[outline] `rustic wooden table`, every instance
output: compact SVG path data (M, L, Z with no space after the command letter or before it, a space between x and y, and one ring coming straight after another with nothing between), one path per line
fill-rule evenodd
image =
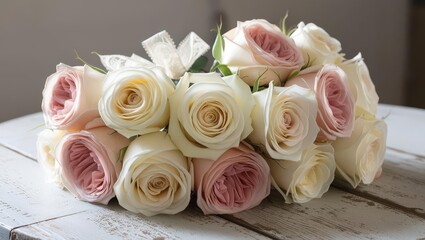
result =
M283 239L287 238L310 239L425 239L425 110L387 105L379 105L379 116L389 115L386 119L389 128L386 157L383 175L370 186L361 186L354 190L345 184L335 184L323 198L301 205L297 204L287 205L275 191L258 207L238 214L217 216L205 216L193 203L184 212L171 216L165 215L150 217L134 214L121 208L114 199L107 207L78 201L68 192L47 183L35 159L36 154L35 145L36 135L41 129L36 127L43 123L42 115L38 113L5 122L0 125L0 239L170 239Z

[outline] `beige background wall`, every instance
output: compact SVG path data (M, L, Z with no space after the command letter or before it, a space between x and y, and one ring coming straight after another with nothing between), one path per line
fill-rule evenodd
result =
M178 43L189 31L194 31L211 43L215 35L209 30L214 28L219 16L223 16L225 30L234 27L237 20L246 20L256 18L264 18L277 24L288 9L290 16L288 24L293 25L300 21L313 22L327 30L330 34L339 39L347 56L352 57L359 51L363 53L383 103L404 104L405 95L403 90L406 72L409 1L401 0L361 0L357 1L341 0L311 1L243 0L234 1L222 0L171 0L141 1L135 0L117 1L113 0L89 1L18 0L16 1L0 1L0 122L29 113L40 111L41 93L46 77L54 72L56 63L62 62L72 65L79 64L74 59L74 49L91 62L99 64L94 56L89 55L92 50L107 54L118 53L128 55L134 53L146 56L139 42L165 28Z

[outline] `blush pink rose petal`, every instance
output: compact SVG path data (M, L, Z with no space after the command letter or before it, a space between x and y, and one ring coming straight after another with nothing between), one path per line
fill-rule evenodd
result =
M93 128L89 131L83 131L76 133L72 133L64 136L58 145L56 155L62 167L62 180L65 187L79 199L88 202L96 202L106 204L115 196L113 187L118 177L122 164L118 159L120 150L129 145L129 140L107 127Z
M192 159L194 170L195 191L197 191L197 204L205 214L231 214L255 207L260 204L263 199L269 195L270 191L270 170L264 158L253 150L248 144L242 142L239 147L230 149L223 154L220 158L214 161L197 158Z
M343 138L349 137L353 131L355 114L354 109L354 97L348 86L347 79L345 72L335 65L327 64L325 65L312 67L303 71L297 76L286 83L285 86L297 85L310 88L315 92L319 110L316 120L319 126L320 130L316 140L321 141L334 140L338 137Z
M301 51L296 47L294 41L283 34L277 26L272 24L265 20L260 19L243 22L238 22L238 26L223 35L225 48L221 56L220 63L228 65L233 72L239 72L239 76L251 87L261 74L260 85L268 84L272 80L277 87L288 77L291 72L298 70L303 66L304 62Z
M59 64L55 73L47 78L43 92L42 109L47 128L77 131L84 129L88 123L100 118L97 105L101 95L104 75L94 70L87 66L83 66L71 67L64 64ZM105 125L98 121L97 121L96 125Z

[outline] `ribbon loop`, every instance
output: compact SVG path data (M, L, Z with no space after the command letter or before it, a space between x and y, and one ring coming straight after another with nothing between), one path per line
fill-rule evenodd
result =
M202 40L199 36L192 32L188 34L184 40L179 45L177 50L174 43L168 32L162 31L142 42L142 45L153 62L164 69L166 74L173 79L179 79L185 72L189 70L193 63L201 56L209 50L209 45Z
M155 65L151 62L135 54L134 54L130 57L129 57L122 55L99 55L100 60L102 64L108 71L112 71L125 67L154 67Z

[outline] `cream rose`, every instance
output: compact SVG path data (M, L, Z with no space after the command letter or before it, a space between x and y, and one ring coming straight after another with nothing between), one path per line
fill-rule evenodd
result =
M298 70L303 66L304 62L301 52L295 45L292 39L284 35L276 25L271 24L265 20L260 19L236 23L237 27L223 34L224 44L224 50L221 55L221 59L216 59L222 64L226 64L234 73L238 72L241 79L245 81L248 85L252 86L258 77L262 75L259 82L261 86L267 84L271 81L274 81L275 85L279 85L288 77L291 72Z
M156 132L144 135L137 138L129 145L124 158L122 171L114 187L117 198L121 206L130 211L137 213L141 213L147 216L152 216L158 214L175 214L184 210L190 201L191 187L191 179L189 162L172 142L167 133L163 132Z
M331 63L335 63L336 60L339 59L341 49L341 45L339 41L331 36L324 30L316 25L312 23L304 24L304 22L300 22L297 27L296 31L290 36L295 42L296 46L301 49L305 61L311 60L309 61L314 65L321 65Z
M326 192L327 192L334 178L334 174L336 166L334 158L334 150L330 144L322 144L318 145L312 144L305 150L304 150L300 161L297 162L284 160L267 159L271 172L273 185L283 196L287 202L305 203L315 198L320 198Z
M320 129L317 139L319 141L335 140L338 137L348 137L350 136L354 126L354 98L348 86L347 79L345 72L335 65L328 64L323 66L314 66L303 71L297 76L286 83L285 86L297 85L310 88L314 91L318 104L318 114L316 120Z
M60 165L56 157L55 150L57 145L66 132L67 131L57 130L45 129L39 133L37 139L36 145L37 151L37 160L40 165L44 171L46 175L49 182L52 182L61 188L63 188L63 185L60 174L61 170Z
M137 135L158 131L167 126L169 118L169 106L168 97L174 92L174 83L158 68L150 68L142 67L134 68L128 67L109 72L106 77L102 96L99 102L99 112L106 125L128 138Z
M119 134L112 129L105 127L100 127L84 131L67 134L62 138L57 147L56 154L62 168L61 176L64 186L79 199L88 202L96 202L106 204L115 196L113 186L121 169L121 163L118 158L121 149L129 145L129 140Z
M246 143L242 142L239 146L228 150L215 161L206 159L196 158L192 159L194 167L194 172L195 190L197 193L197 204L205 214L231 214L255 207L260 204L263 199L269 195L270 191L270 173L269 167L263 157L254 151L252 147Z
M78 131L86 128L88 123L99 117L98 104L105 75L98 72L85 65L84 67L80 66L75 67L71 67L64 64L59 64L55 73L47 78L43 92L42 109L45 122L47 128ZM103 122L97 125L104 125Z
M300 160L302 151L314 142L320 129L316 123L317 109L318 111L317 102L313 91L295 85L288 87L274 87L271 82L268 88L253 94L256 104L252 113L253 131L248 138L250 142L263 148L271 158L297 161Z
M184 155L190 157L205 158L215 160L228 149L239 145L239 142L246 138L252 130L251 121L251 112L254 106L254 101L249 87L236 75L221 78L217 73L186 73L179 82L174 93L170 98L171 112L170 116L169 133L171 138Z
M335 150L335 158L337 166L337 177L349 182L354 188L361 182L365 184L371 184L376 177L379 177L384 158L386 146L387 127L385 121L378 119L369 119L357 118L355 122L355 127L351 137L338 139L334 142L332 144Z
M367 67L360 53L352 59L347 61L342 62L339 67L344 70L347 75L350 89L353 94L355 100L356 116L359 116L363 114L368 114L373 116L376 115L379 98L376 92L375 87L372 81Z

